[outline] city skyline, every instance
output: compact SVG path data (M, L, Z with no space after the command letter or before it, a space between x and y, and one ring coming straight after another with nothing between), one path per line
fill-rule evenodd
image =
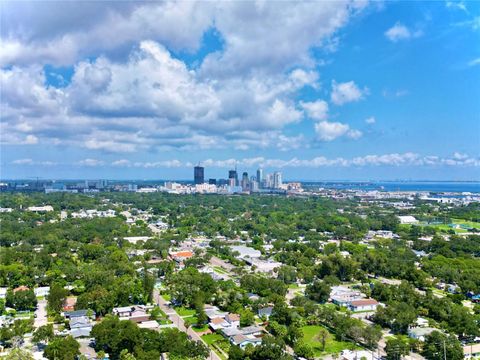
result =
M0 163L2 180L35 177L65 179L191 179L195 163L208 168L205 178L221 178L236 165L251 175L260 167L267 172L281 171L287 180L480 180L480 2L324 2L271 4L248 2L217 3L175 2L54 2L4 1L1 6L0 77L1 92Z

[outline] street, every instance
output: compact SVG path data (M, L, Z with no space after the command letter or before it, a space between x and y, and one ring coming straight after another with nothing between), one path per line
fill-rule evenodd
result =
M153 296L155 301L161 309L168 317L171 322L181 331L186 333L192 340L202 342L210 351L210 355L209 359L212 360L222 360L215 352L211 350L208 346L203 340L193 329L185 327L184 320L179 316L175 310L167 305L167 303L159 293L158 290L154 290Z
M34 327L37 328L39 327L47 324L47 309L46 311L47 304L47 300L39 300L35 312Z

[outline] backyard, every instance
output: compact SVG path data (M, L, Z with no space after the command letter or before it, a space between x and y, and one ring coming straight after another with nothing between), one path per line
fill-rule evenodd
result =
M303 340L304 342L312 347L314 352L315 356L319 356L323 355L328 354L340 353L342 350L349 349L353 350L359 347L349 342L343 341L337 341L333 334L329 333L326 339L325 344L325 349L322 349L322 345L321 340L317 338L317 336L321 329L325 329L324 327L316 325L310 325L302 327L303 335L304 333Z

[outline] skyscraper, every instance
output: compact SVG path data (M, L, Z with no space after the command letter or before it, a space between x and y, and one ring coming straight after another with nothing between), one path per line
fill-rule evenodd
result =
M235 186L239 185L238 184L238 175L236 170L229 170L229 179L234 179L235 181Z
M248 190L249 186L249 181L248 174L247 172L243 172L242 176L241 187L242 185L242 190Z
M261 188L264 178L263 173L263 169L259 168L258 170L257 168L257 175L256 180Z
M281 187L282 185L282 176L281 172L275 172L273 178L273 188L277 189Z
M199 166L195 166L194 169L194 183L197 184L203 184L204 182L204 167Z

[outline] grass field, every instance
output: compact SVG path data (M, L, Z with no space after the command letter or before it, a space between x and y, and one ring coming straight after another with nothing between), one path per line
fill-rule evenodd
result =
M470 231L462 227L456 228L449 226L451 224L429 224L425 222L422 222L418 225L423 226L428 226L436 229L443 232L448 232L449 230L453 230L457 233L464 233ZM476 222L468 221L460 219L452 219L452 224L456 224L464 226L469 228L480 229L480 223Z
M196 311L192 309L190 309L183 307L174 307L175 311L182 317L190 317L194 315L195 315Z
M349 342L335 340L335 335L329 334L326 340L325 349L326 350L322 350L322 345L320 341L315 338L319 332L322 326L312 325L301 327L304 334L303 341L308 344L313 348L315 356L319 356L327 354L339 353L343 350L348 349L357 348L359 347Z

